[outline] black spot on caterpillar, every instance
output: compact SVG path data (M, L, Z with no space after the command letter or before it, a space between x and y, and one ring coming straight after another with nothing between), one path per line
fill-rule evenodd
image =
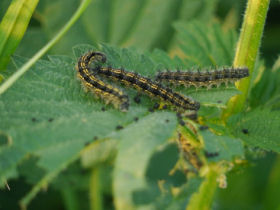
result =
M101 53L97 52L90 52L80 57L76 68L78 72L77 76L78 76L84 85L86 89L91 91L97 96L104 99L106 103L112 103L117 107L118 107L123 111L127 111L129 106L129 103L128 96L125 94L120 90L116 88L115 88L109 84L106 84L102 81L98 79L95 75L90 73L89 70L89 65L91 61L96 59L97 56L103 62L102 58L106 60Z
M188 71L178 71L174 72L174 71L159 72L156 76L156 81L163 82L165 82L177 85L193 86L197 88L200 87L207 87L207 90L208 89L214 86L218 86L223 83L227 84L230 82L234 82L242 78L250 76L249 75L249 71L247 67L239 67L237 68L224 68L220 70L208 71L198 71L194 72Z
M136 88L139 92L148 94L153 97L156 97L170 104L175 106L179 111L192 110L197 110L200 108L200 104L192 99L184 96L176 92L169 88L163 86L162 84L155 82L148 78L133 72L129 72L123 69L116 69L109 66L105 67L101 65L106 62L106 55L100 52L89 52L82 56L79 60L77 70L78 68L78 77L80 78L87 88L91 89L96 95L100 95L106 99L106 95L114 103L121 104L121 111L123 107L124 108L128 109L128 97L121 91L115 88L110 85L105 83L97 78L96 75L103 77L105 77L124 84L130 87ZM89 66L91 62L95 65Z

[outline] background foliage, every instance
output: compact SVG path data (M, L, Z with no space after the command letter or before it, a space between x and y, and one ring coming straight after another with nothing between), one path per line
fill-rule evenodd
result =
M200 123L208 126L210 130L199 129L200 125L187 119L187 126L180 126L173 111L148 111L154 102L145 96L141 97L141 105L133 101L136 91L124 88L129 94L132 103L128 113L123 113L85 93L76 79L74 67L78 57L83 53L93 49L101 50L107 54L109 62L114 66L136 71L152 78L158 69L171 69L212 68L232 65L239 30L245 6L245 1L191 0L152 0L142 1L120 0L94 0L79 20L61 40L49 51L47 55L0 97L0 205L0 209L15 209L29 205L27 209L133 209L137 208L158 209L188 209L207 208L211 205L213 209L279 209L278 197L280 186L280 162L277 154L280 150L279 131L280 127L279 96L279 42L275 41L279 34L277 18L279 3L272 0L269 12L261 49L252 80L253 84L250 90L246 112L232 116L224 126L219 119L222 111L230 97L240 92L232 86L209 90L189 88L178 88L177 90L201 102L202 106L199 115ZM71 16L79 4L77 0L59 0L54 2L40 0L26 32L6 70L1 72L5 79L21 66L49 40L53 37ZM187 148L196 154L187 160L174 139L178 139L178 131L188 137L195 148ZM5 0L0 2L0 17L3 17L10 2ZM200 161L204 167L198 167L193 161ZM216 187L227 183L227 188L223 189ZM226 173L227 181L215 181L223 178ZM11 191L6 187L7 181ZM215 153L220 155L211 157Z

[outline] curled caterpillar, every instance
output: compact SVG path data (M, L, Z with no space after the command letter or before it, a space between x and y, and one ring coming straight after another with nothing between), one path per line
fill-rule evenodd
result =
M205 71L201 72L201 71L194 72L186 71L175 71L177 72L172 71L160 72L156 75L156 81L163 82L165 82L177 85L184 85L188 87L190 86L211 88L213 86L218 86L223 83L227 84L230 82L234 82L242 78L250 76L249 75L249 71L247 67L241 67L239 68L225 68L220 70L210 71Z
M184 96L179 93L175 92L171 89L163 86L163 85L153 81L150 79L133 72L129 72L123 69L116 69L109 66L102 66L106 61L106 55L100 52L90 52L80 57L78 64L78 76L82 81L86 87L93 91L96 95L100 96L106 99L109 98L110 102L120 105L120 109L123 111L128 109L128 97L123 92L118 89L114 88L110 85L105 83L97 78L96 76L99 76L111 79L137 89L141 93L145 93L153 97L159 98L161 100L175 106L178 111L193 110L198 110L200 107L200 103L193 100L193 99ZM95 64L90 67L90 63Z
M97 57L101 58L102 59L103 54L101 54L97 52L90 52L80 57L78 63L76 67L77 73L78 78L81 80L84 85L84 87L88 90L92 91L97 97L103 98L106 102L107 103L112 103L117 107L118 107L123 111L127 111L129 106L129 100L127 95L120 90L116 88L115 88L109 84L106 84L102 81L98 79L95 75L90 73L89 70L89 65L91 61Z

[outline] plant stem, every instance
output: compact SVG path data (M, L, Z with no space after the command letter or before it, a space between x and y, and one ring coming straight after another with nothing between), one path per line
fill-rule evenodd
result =
M102 194L100 176L100 168L96 167L92 169L92 171L90 179L90 209L93 210L101 210L103 209L102 204Z
M0 87L0 95L2 94L14 83L27 71L28 71L31 66L35 64L35 62L43 56L50 48L56 44L71 27L78 19L91 1L92 0L82 0L81 4L80 5L74 14L71 18L66 24L58 33L55 37L40 50L27 62L16 72L3 83Z
M213 199L217 186L217 182L218 174L219 174L215 168L216 167L209 167L209 171L206 176L205 179L201 185L198 192L193 194L187 207L186 210L195 210L199 209L202 210L206 210L211 209L211 207Z
M66 210L78 210L79 208L78 196L77 195L75 191L70 185L69 187L65 187L61 190L61 194L64 202L64 206Z
M243 93L232 98L231 98L226 109L223 114L223 119L227 119L231 115L239 112L244 109L250 86L252 76L258 52L261 43L261 39L266 18L266 16L269 4L269 0L248 0L246 11L242 26L241 32L237 46L235 57L233 64L234 67L238 67L247 66L249 69L250 77L242 80L236 83L237 88Z

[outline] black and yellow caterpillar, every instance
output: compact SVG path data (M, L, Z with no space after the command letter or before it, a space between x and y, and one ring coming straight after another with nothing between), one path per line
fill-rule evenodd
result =
M102 98L108 103L112 103L116 106L120 108L121 111L127 111L129 107L129 99L127 95L121 90L110 85L100 80L101 77L105 77L124 84L130 87L136 88L139 92L148 94L150 96L155 97L168 104L175 106L178 111L182 112L186 110L193 110L197 111L200 107L200 103L173 90L165 86L146 77L141 76L137 73L127 71L123 69L119 69L108 66L102 66L106 61L106 55L100 52L96 52L92 51L85 54L80 57L76 68L78 72L77 76L80 78L86 88L93 92L97 96ZM92 63L93 65L89 65Z
M156 81L170 83L176 85L183 85L187 87L191 86L198 87L205 87L208 89L214 86L218 86L223 83L227 84L230 82L234 82L245 77L249 77L249 71L247 67L240 67L236 68L228 67L230 68L225 68L217 70L212 71L206 70L208 71L173 71L159 72L156 76Z

